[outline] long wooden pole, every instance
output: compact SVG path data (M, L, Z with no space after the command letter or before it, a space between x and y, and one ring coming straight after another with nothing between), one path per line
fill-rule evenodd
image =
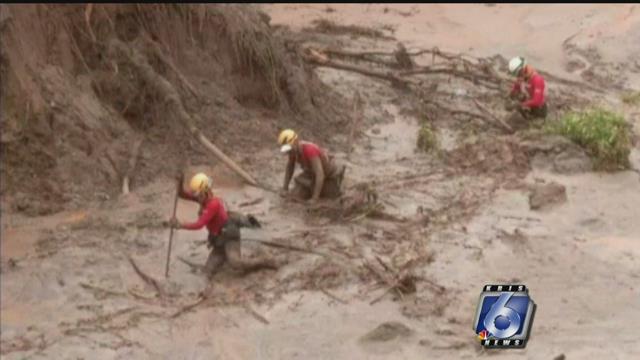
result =
M169 266L172 247L172 242L174 231L174 229L172 225L170 231L169 243L168 247L166 263L165 272L165 277L168 277L169 273ZM172 219L175 218L177 209L178 197L178 189L176 189L173 211ZM181 182L178 186L182 186Z

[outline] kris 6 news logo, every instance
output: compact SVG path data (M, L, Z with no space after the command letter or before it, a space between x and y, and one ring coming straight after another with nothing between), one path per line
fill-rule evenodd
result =
M480 296L474 323L474 330L483 346L489 348L524 348L528 339L532 324L536 306L530 297L525 285L486 285Z

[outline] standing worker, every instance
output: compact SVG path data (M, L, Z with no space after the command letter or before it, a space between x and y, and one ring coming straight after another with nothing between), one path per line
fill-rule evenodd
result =
M516 108L525 119L538 118L546 118L547 114L547 105L545 99L545 80L531 65L527 64L523 57L515 57L510 60L508 66L510 74L517 77L509 96L513 100L519 100L520 102ZM513 106L509 106L507 110L512 110Z
M294 194L299 197L312 203L316 202L321 198L338 198L341 194L341 185L345 169L343 165L339 171L332 157L328 156L325 150L321 149L318 145L310 142L300 140L295 132L289 128L281 132L278 138L278 142L281 147L281 152L288 154L288 160L282 192L285 195L288 191L289 185L294 173L296 162L302 167L303 172L295 178L296 185L294 189Z
M276 269L274 262L266 261L247 262L241 259L240 228L245 227L255 228L260 226L259 222L251 215L245 216L241 214L227 211L221 198L215 196L212 190L212 180L205 173L197 173L190 181L190 191L183 191L183 175L180 174L177 191L180 198L200 203L199 217L197 221L192 223L181 223L175 218L170 219L170 226L178 229L199 230L206 226L208 231L208 246L211 250L205 265L204 270L210 279L224 263L228 262L231 267L237 270L248 272L264 268Z

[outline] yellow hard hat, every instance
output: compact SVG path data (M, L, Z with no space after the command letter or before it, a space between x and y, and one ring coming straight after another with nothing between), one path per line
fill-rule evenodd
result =
M281 150L282 152L286 152L290 151L295 140L297 140L298 136L293 130L289 129L284 129L286 130L281 131L280 136L279 134L278 141L279 145L281 145Z
M212 183L211 179L207 175L203 173L198 173L191 178L190 184L190 188L194 194L198 194L210 190Z

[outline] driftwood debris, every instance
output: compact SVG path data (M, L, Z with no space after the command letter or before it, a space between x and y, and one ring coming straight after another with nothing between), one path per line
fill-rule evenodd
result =
M170 317L174 319L194 309L206 301L208 297L203 294L200 294L200 295L196 301L181 308Z
M485 107L481 104L475 99L473 99L474 104L484 113L489 116L492 120L502 128L510 133L514 132L513 128L507 124L505 122L494 115Z
M164 291L157 280L143 272L131 257L128 257L128 259L133 268L138 276L147 284L152 286L156 291L159 296L162 297L165 295Z

